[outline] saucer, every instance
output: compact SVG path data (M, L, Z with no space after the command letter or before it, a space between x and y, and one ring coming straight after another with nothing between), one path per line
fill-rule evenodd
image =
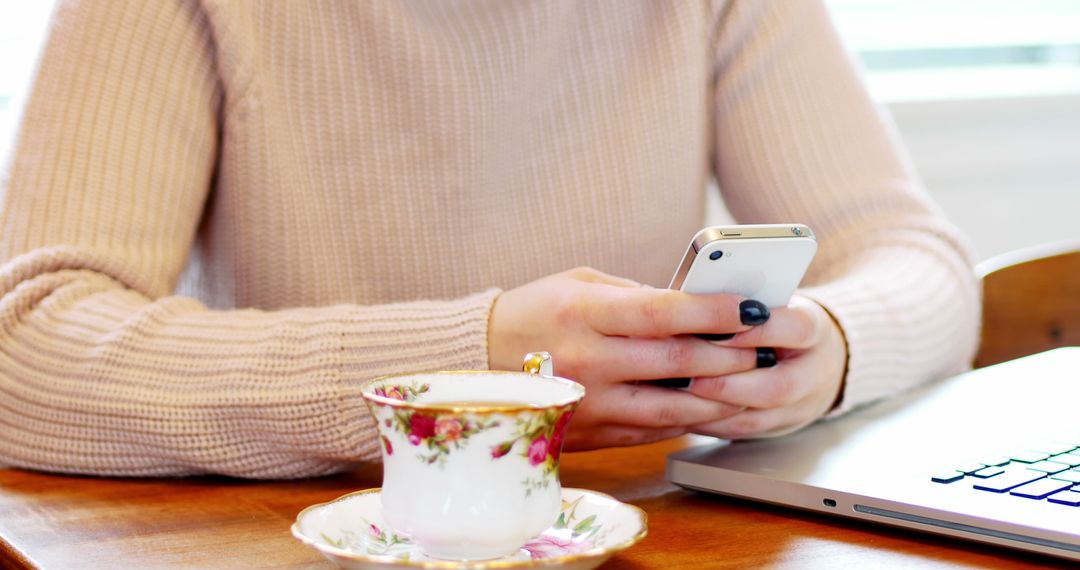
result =
M527 542L516 555L491 560L469 561L451 561L428 558L405 536L397 534L383 521L379 487L348 494L332 501L311 506L301 511L292 527L292 534L303 543L313 547L329 559L344 568L382 570L388 568L474 569L556 567L577 570L596 568L615 553L640 541L647 533L646 515L641 509L621 502L606 494L576 488L563 488L561 513L553 525Z

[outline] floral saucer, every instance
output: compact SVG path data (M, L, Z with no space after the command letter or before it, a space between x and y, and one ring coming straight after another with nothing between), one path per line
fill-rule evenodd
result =
M561 513L553 525L527 542L517 554L500 559L477 561L447 561L427 557L405 536L397 534L383 522L379 487L345 495L330 502L311 506L301 512L292 526L292 534L302 542L313 547L329 559L344 568L382 570L388 568L478 569L557 567L574 570L583 570L597 567L617 552L640 541L647 533L646 515L640 508L620 502L609 495L587 490L563 488Z

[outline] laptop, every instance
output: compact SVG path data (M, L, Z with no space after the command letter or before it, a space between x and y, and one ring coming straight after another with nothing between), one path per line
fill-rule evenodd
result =
M667 478L685 488L733 496L1020 549L1080 561L1080 347L1066 347L969 372L918 389L781 438L733 443L722 441L682 450L668 457Z

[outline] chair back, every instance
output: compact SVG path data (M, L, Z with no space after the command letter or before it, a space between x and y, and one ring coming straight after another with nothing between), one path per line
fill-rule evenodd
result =
M1080 239L1037 246L1000 255L980 263L975 270L983 284L983 303L981 345L975 360L976 368L1059 347L1080 345Z

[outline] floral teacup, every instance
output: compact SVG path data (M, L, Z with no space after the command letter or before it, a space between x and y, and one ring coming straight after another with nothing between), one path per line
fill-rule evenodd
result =
M471 371L433 372L389 376L372 380L364 386L363 394L379 427L382 442L384 473L382 492L383 514L387 523L400 533L409 536L428 557L456 560L479 560L502 557L516 552L529 538L549 527L560 513L559 457L568 423L586 391L580 384L550 375L550 355L535 353L526 356L525 372Z

